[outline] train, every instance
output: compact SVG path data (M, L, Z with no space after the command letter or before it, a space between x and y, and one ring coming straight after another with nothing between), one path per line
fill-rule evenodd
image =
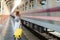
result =
M32 29L40 34L41 30L43 32L44 30L44 33L49 33L51 36L51 34L54 35L54 39L57 38L56 40L60 40L60 0L22 0L22 5L20 5L16 8L19 9L21 16L21 20L23 21L22 24L28 27L29 25L29 28L32 28L29 30L33 30ZM42 32L42 34L43 34L43 33ZM45 35L45 37L46 37L46 36Z

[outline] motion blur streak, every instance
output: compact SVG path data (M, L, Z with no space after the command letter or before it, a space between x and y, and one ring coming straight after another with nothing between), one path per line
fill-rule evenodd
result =
M21 0L15 0L14 3L14 5L11 12L12 14L14 11L17 7L17 6L21 4Z
M50 20L56 21L60 21L60 17L56 17L50 16L23 16L25 17L37 19L41 19Z

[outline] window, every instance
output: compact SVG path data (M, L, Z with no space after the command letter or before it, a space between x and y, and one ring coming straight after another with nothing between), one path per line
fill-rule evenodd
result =
M34 6L34 0L30 0L29 9L33 8Z
M29 10L31 7L31 3L29 6Z
M32 9L34 6L34 1L30 2L32 3Z

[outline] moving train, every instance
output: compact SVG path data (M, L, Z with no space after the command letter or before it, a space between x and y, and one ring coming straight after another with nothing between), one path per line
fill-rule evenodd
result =
M45 32L47 29L48 33L52 34L60 38L60 0L22 0L22 5L20 5L16 8L19 9L23 22L23 24L27 25L28 26L32 29L34 28L34 30L38 31L39 32L38 30L40 29L38 26L42 26L41 29L43 29ZM33 27L31 27L31 24ZM58 40L58 39L55 39ZM37 26L37 25L39 25ZM30 24L30 25L29 25ZM34 25L34 26L33 25Z
M18 6L16 10L19 10L21 15L21 20L23 25L27 27L28 29L30 29L31 31L34 32L36 36L38 36L41 39L45 40L46 39L46 40L60 40L60 0L22 0L21 4ZM38 34L40 34L39 36ZM37 35L36 34L37 34ZM41 36L42 35L42 36ZM44 38L44 39L43 38Z

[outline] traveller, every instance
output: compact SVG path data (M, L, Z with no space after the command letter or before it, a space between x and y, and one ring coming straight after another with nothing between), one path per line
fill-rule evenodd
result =
M15 25L14 30L16 30L16 28L21 28L21 23L20 19L21 17L19 13L19 11L16 12L15 21Z
M14 20L14 24L15 22L13 29L15 32L16 28L21 28L21 24L20 17L21 19L19 12L20 11L17 11L15 16L11 15L11 16Z

